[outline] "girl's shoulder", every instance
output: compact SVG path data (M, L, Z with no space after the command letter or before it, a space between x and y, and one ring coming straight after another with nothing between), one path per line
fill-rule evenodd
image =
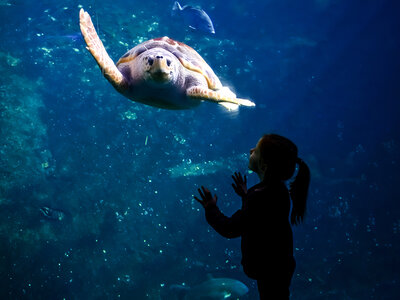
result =
M272 182L261 182L255 185L249 189L249 192L256 193L272 193L280 191L287 191L287 188L284 182L282 181L276 181Z
M279 209L283 208L286 209L286 205L289 199L289 192L284 182L278 182L274 184L271 183L267 184L261 183L254 186L249 189L246 200L246 207L251 210L258 210L262 211L265 209Z
M265 190L266 186L263 182L261 182L249 188L248 192L259 192Z

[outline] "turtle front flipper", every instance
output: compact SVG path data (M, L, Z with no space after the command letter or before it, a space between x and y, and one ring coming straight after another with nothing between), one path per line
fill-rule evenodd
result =
M214 102L219 104L230 110L234 110L238 108L238 106L255 106L255 103L251 101L246 99L236 98L236 95L226 87L216 91L203 87L199 86L195 86L187 89L187 96L193 99L197 99L202 100Z
M88 49L98 64L103 74L108 81L118 90L121 88L124 82L124 77L120 71L119 71L110 57L106 51L102 42L99 38L92 22L90 15L81 8L79 13L80 23L80 28Z

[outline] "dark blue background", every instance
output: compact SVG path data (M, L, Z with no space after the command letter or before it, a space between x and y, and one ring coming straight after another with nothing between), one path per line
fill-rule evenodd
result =
M201 207L192 200L198 186L205 185L218 194L220 207L228 215L241 206L231 187L231 174L238 170L246 173L248 151L263 133L272 132L287 136L297 144L300 156L310 165L312 176L306 222L294 229L297 266L291 287L293 299L395 299L399 293L400 214L399 195L399 124L400 74L399 6L396 1L307 0L303 1L199 1L194 3L207 11L214 23L216 35L210 36L184 28L169 16L173 1L82 1L82 5L92 16L100 37L114 61L139 42L164 35L185 42L201 54L224 83L234 89L238 96L256 101L256 108L241 108L236 115L208 102L191 111L166 111L131 102L119 95L103 77L80 37L77 4L72 1L9 1L0 3L0 114L0 291L2 299L155 299L168 293L168 285L185 282L189 286L203 282L208 276L238 278L251 289L243 299L256 299L256 284L243 274L240 264L240 240L224 240L206 224ZM66 218L61 222L44 219L39 210L42 205L65 211ZM256 184L257 177L249 174L249 183Z

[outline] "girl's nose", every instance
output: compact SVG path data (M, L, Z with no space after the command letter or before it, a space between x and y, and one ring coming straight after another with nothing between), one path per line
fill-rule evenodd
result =
M250 154L252 154L253 153L255 149L253 148L251 149L250 150Z

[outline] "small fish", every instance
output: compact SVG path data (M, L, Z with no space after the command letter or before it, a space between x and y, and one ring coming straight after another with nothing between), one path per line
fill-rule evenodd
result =
M45 217L48 219L61 221L64 219L65 215L65 213L59 210L49 208L49 207L44 206L40 208L40 210L44 217Z
M172 16L182 16L184 22L191 28L197 30L203 31L203 32L215 34L214 26L210 18L204 10L188 5L181 6L176 0L172 8Z
M81 33L71 33L73 34L59 35L50 35L38 34L37 36L47 41L53 41L61 43L75 43L84 41Z
M184 299L197 300L204 299L223 300L228 298L231 299L236 299L248 293L249 290L247 286L243 283L241 281L229 278L214 278L210 276L207 280L191 288L187 286L179 285L170 285L170 291L174 293L179 299Z

